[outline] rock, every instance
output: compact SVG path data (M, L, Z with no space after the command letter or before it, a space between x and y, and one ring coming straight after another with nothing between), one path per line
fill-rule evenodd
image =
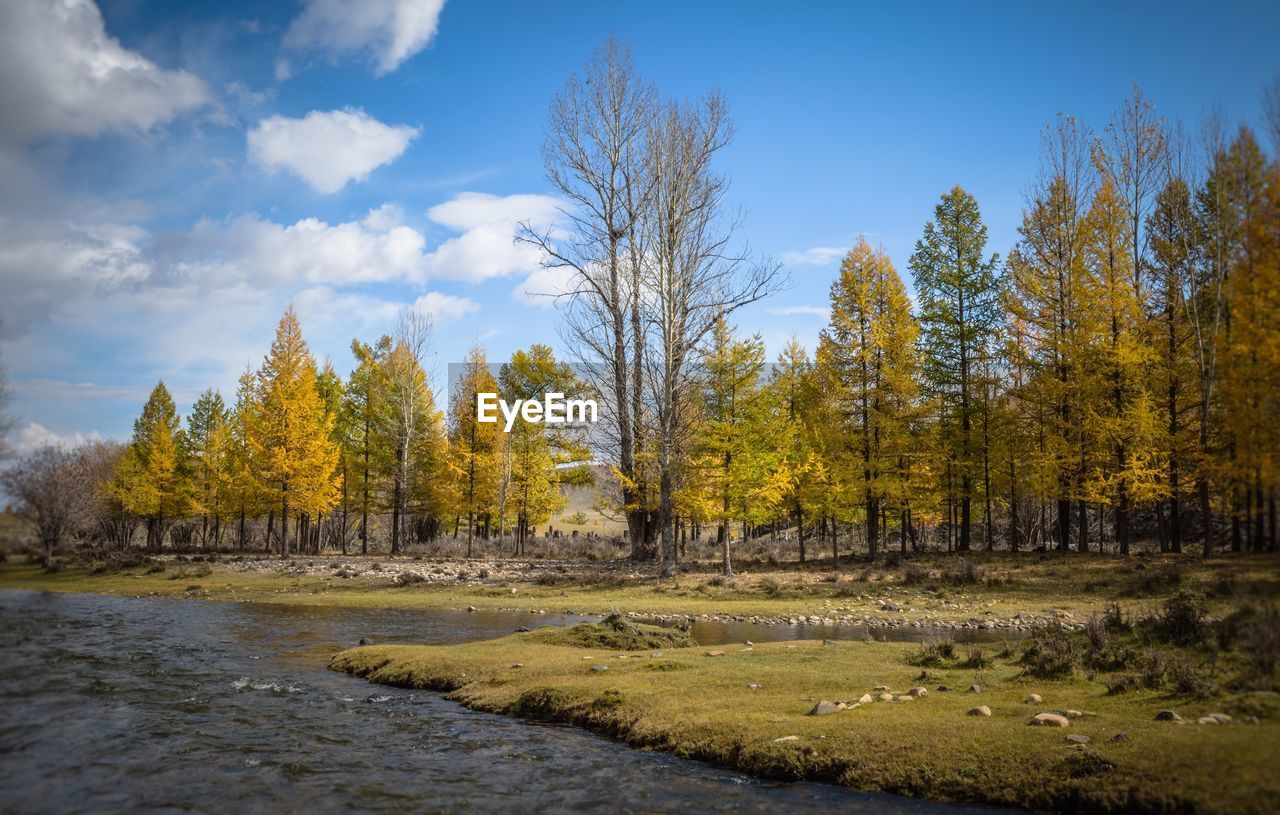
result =
M885 692L890 690L890 687L886 685L877 685L872 689L877 692Z
M955 690L950 686L944 684L939 686L935 689L939 692L950 692Z
M1219 725L1220 723L1217 719L1211 716L1203 716L1198 719L1198 723L1202 725Z
M1229 715L1224 713L1211 713L1208 717L1215 719L1220 724L1225 724L1231 722L1233 718Z
M1089 737L1081 734L1069 734L1065 737L1065 741L1073 744L1084 745L1089 743L1090 739Z
M1182 721L1182 717L1173 710L1165 709L1157 712L1155 716L1155 720L1160 721L1170 721L1177 722Z
M1042 701L1042 697L1038 694L1032 692L1024 701L1025 704L1040 704Z
M882 702L891 702L894 698L892 694L886 692L878 695L877 699Z
M1028 723L1033 726L1068 727L1069 721L1067 718L1055 713L1044 712L1036 714Z
M895 701L902 702L912 701L916 698L908 694L903 694L895 697Z
M842 709L840 705L834 702L827 700L821 700L810 710L808 715L814 716L827 715L837 713Z
M1129 740L1129 736L1125 733L1121 732L1112 736L1110 740L1114 742L1123 741Z
M976 684L971 684L968 689L968 692L973 693L980 693L982 689L980 685Z
M468 605L467 611L470 612L475 612L479 609L473 605L469 606Z
M754 643L750 640L746 640L743 644L747 647L753 647Z
M704 656L711 657L715 657L724 656L725 652L722 650L710 650L706 652L705 651Z
M908 692L908 694L913 697L923 697L928 695L927 689L921 686L911 688Z
M863 705L870 704L874 702L874 698L869 694L864 694L859 698L858 702Z
M752 690L758 690L762 688L762 685L758 683L749 683L748 687Z
M597 664L592 666L591 667L591 671L599 673L604 672L609 670L609 666L601 664Z
M881 607L882 610L888 612L896 612L900 611L900 605L890 602L885 602Z
M1080 710L1069 709L1062 712L1062 716L1063 715L1070 719L1076 719L1080 718L1084 715Z
M516 662L511 664L511 668L516 669L525 667L523 663Z
M822 640L822 646L833 646L836 644L835 640L827 639Z
M525 626L521 626L516 629L516 633L528 633L531 629Z
M990 717L992 714L991 709L985 705L975 707L971 708L967 711L967 715L971 716Z
M784 742L797 741L799 737L795 735L789 735L774 739L772 743L780 743Z

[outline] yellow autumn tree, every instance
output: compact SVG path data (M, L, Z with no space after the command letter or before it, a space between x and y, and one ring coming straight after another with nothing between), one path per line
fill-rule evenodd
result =
M448 462L451 485L450 498L456 518L466 517L467 557L474 556L474 539L477 522L485 521L485 532L497 506L505 442L502 425L496 422L478 422L477 395L481 393L499 393L498 384L487 363L484 349L477 346L470 350L453 388L448 420Z
M144 519L146 527L146 545L149 550L157 551L162 547L165 535L170 525L187 514L191 506L191 489L182 455L183 437L175 404L162 380L153 389L139 418L135 420L132 440L120 462L110 490L128 513Z
M317 374L315 361L307 347L294 309L290 306L281 319L271 349L254 377L252 398L246 422L247 447L254 471L265 486L272 504L280 510L279 552L283 556L288 556L288 526L291 513L298 513L301 518L314 518L330 509L337 501L339 448L332 440L333 419L317 389Z

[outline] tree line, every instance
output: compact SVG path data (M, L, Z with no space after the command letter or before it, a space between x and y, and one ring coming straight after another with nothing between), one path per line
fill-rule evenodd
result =
M812 351L793 339L770 364L761 337L736 330L734 313L787 285L778 265L741 247L716 158L733 136L727 105L717 92L694 102L665 100L634 72L625 46L609 40L552 100L543 153L548 180L567 204L554 231L523 223L518 236L569 280L559 299L564 343L584 366L572 367L538 344L495 367L473 348L441 412L427 381L430 322L412 313L377 343L352 342L353 368L346 380L310 355L291 309L259 369L245 371L232 405L212 390L198 398L183 426L163 382L156 387L112 467L75 465L96 473L94 529L124 547L140 527L147 545L270 547L279 553L385 546L392 554L444 535L498 541L498 554L522 554L529 531L563 505L562 484L588 480L587 461L610 466L598 485L601 511L623 518L631 556L673 570L688 542L714 540L728 574L734 540L794 538L796 557L897 548L1117 550L1152 540L1165 551L1275 550L1280 438L1280 163L1246 126L1232 131L1212 117L1195 140L1161 117L1137 87L1100 131L1066 115L1044 130L1040 172L1028 187L1016 240L1003 256L993 252L977 200L959 185L941 195L908 260L911 288L884 250L860 238L834 272L828 321ZM603 419L589 435L518 421L510 434L476 419L476 393L531 399L552 390L599 397ZM7 490L27 507L19 482L59 458L50 452L7 471ZM1269 132L1280 149L1280 88L1266 96Z

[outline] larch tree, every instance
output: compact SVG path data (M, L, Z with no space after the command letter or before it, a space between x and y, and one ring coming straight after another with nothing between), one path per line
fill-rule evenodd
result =
M774 364L768 386L778 413L773 426L773 438L782 440L782 465L791 476L780 503L796 527L799 562L806 561L806 521L810 522L825 509L826 473L822 466L819 434L822 421L823 401L813 361L794 335L783 348Z
M1014 362L1026 371L1028 382L1022 394L1045 408L1040 416L1038 465L1047 477L1035 479L1042 484L1053 483L1048 498L1056 504L1056 527L1059 550L1069 549L1073 497L1080 495L1081 467L1088 445L1080 415L1085 396L1079 389L1087 362L1085 307L1088 303L1087 276L1084 267L1084 219L1095 181L1084 127L1071 117L1061 117L1056 126L1046 130L1040 179L1030 191L1019 229L1019 241L1007 259L1008 288L1007 305L1021 335L1016 346L1026 355ZM1079 541L1087 541L1087 527L1081 524Z
M392 458L377 431L376 421L381 413L381 366L391 350L392 338L384 335L375 346L353 339L351 348L356 364L349 376L343 403L343 418L339 426L346 431L345 446L351 458L349 478L358 494L357 502L360 514L358 535L361 546L361 554L368 554L371 512L375 510L380 479L390 468Z
M819 359L831 365L832 386L828 396L835 400L845 440L840 455L848 486L858 495L869 555L874 559L878 552L882 503L886 490L886 478L895 470L906 439L906 408L916 389L916 346L920 332L904 285L887 255L861 239L843 260L838 279L832 284L830 324L821 332Z
M221 542L222 523L230 509L229 494L231 490L232 468L232 445L230 415L220 394L210 388L199 396L187 418L187 430L183 437L183 454L190 472L193 504L192 509L201 516L201 544L207 546L212 535L212 546L217 547Z
M991 342L1001 320L998 256L985 254L987 231L975 199L958 185L942 196L909 262L920 301L921 346L924 353L924 377L930 393L939 400L944 422L956 428L944 434L950 448L944 452L959 471L960 526L958 547L961 552L970 550L975 473L989 456L989 446L975 428L977 417L985 411L985 389L980 382L982 371L992 353Z
M340 452L332 440L333 416L327 412L316 386L316 364L303 338L296 313L290 305L280 320L272 346L255 376L247 445L255 470L271 496L271 503L280 508L279 551L282 557L289 556L288 525L291 512L316 516L328 510L336 502L338 487L337 468Z
M498 384L487 363L484 350L474 346L468 354L460 375L454 383L448 422L448 457L455 516L466 515L467 558L474 556L474 536L477 520L489 517L495 506L502 473L503 449L505 442L502 426L495 422L478 422L478 393L499 393Z
M187 469L182 457L184 445L179 416L169 391L161 380L152 391L139 417L135 420L132 440L122 460L113 489L127 511L145 520L147 534L147 549L159 552L169 526L188 512L192 502Z
M1168 548L1175 553L1182 551L1183 531L1183 499L1187 492L1188 475L1194 473L1199 456L1196 440L1186 414L1194 408L1194 389L1187 387L1195 378L1195 364L1192 352L1192 322L1189 312L1189 297L1193 279L1200 264L1201 239L1190 188L1181 175L1174 175L1160 192L1147 222L1151 256L1153 324L1151 331L1157 360L1152 377L1156 395L1162 399L1164 412L1162 454L1166 464L1167 518L1160 524L1167 529Z

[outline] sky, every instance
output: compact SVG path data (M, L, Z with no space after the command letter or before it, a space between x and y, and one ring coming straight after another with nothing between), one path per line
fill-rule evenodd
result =
M516 221L554 222L560 202L545 179L540 147L550 98L609 35L629 43L636 69L670 99L693 99L717 87L728 99L737 135L716 165L731 181L730 204L742 212L741 245L785 264L792 286L736 315L740 330L761 333L772 356L792 334L811 348L825 319L829 287L843 254L861 233L884 247L909 284L908 258L939 196L958 183L976 196L989 229L991 252L1008 253L1038 161L1041 130L1063 112L1101 129L1136 81L1161 114L1192 132L1215 107L1233 124L1259 125L1262 86L1280 72L1280 3L1076 2L873 3L869 2L522 2L518 0L306 0L279 2L112 0L3 0L0 4L0 358L7 370L18 450L101 437L124 439L155 381L164 379L182 412L209 386L230 397L242 371L261 362L282 311L292 302L314 354L347 372L351 339L376 340L407 306L432 314L434 370L441 372L480 342L494 361L534 342L549 343L567 357L552 292L558 283L530 248L512 243Z

